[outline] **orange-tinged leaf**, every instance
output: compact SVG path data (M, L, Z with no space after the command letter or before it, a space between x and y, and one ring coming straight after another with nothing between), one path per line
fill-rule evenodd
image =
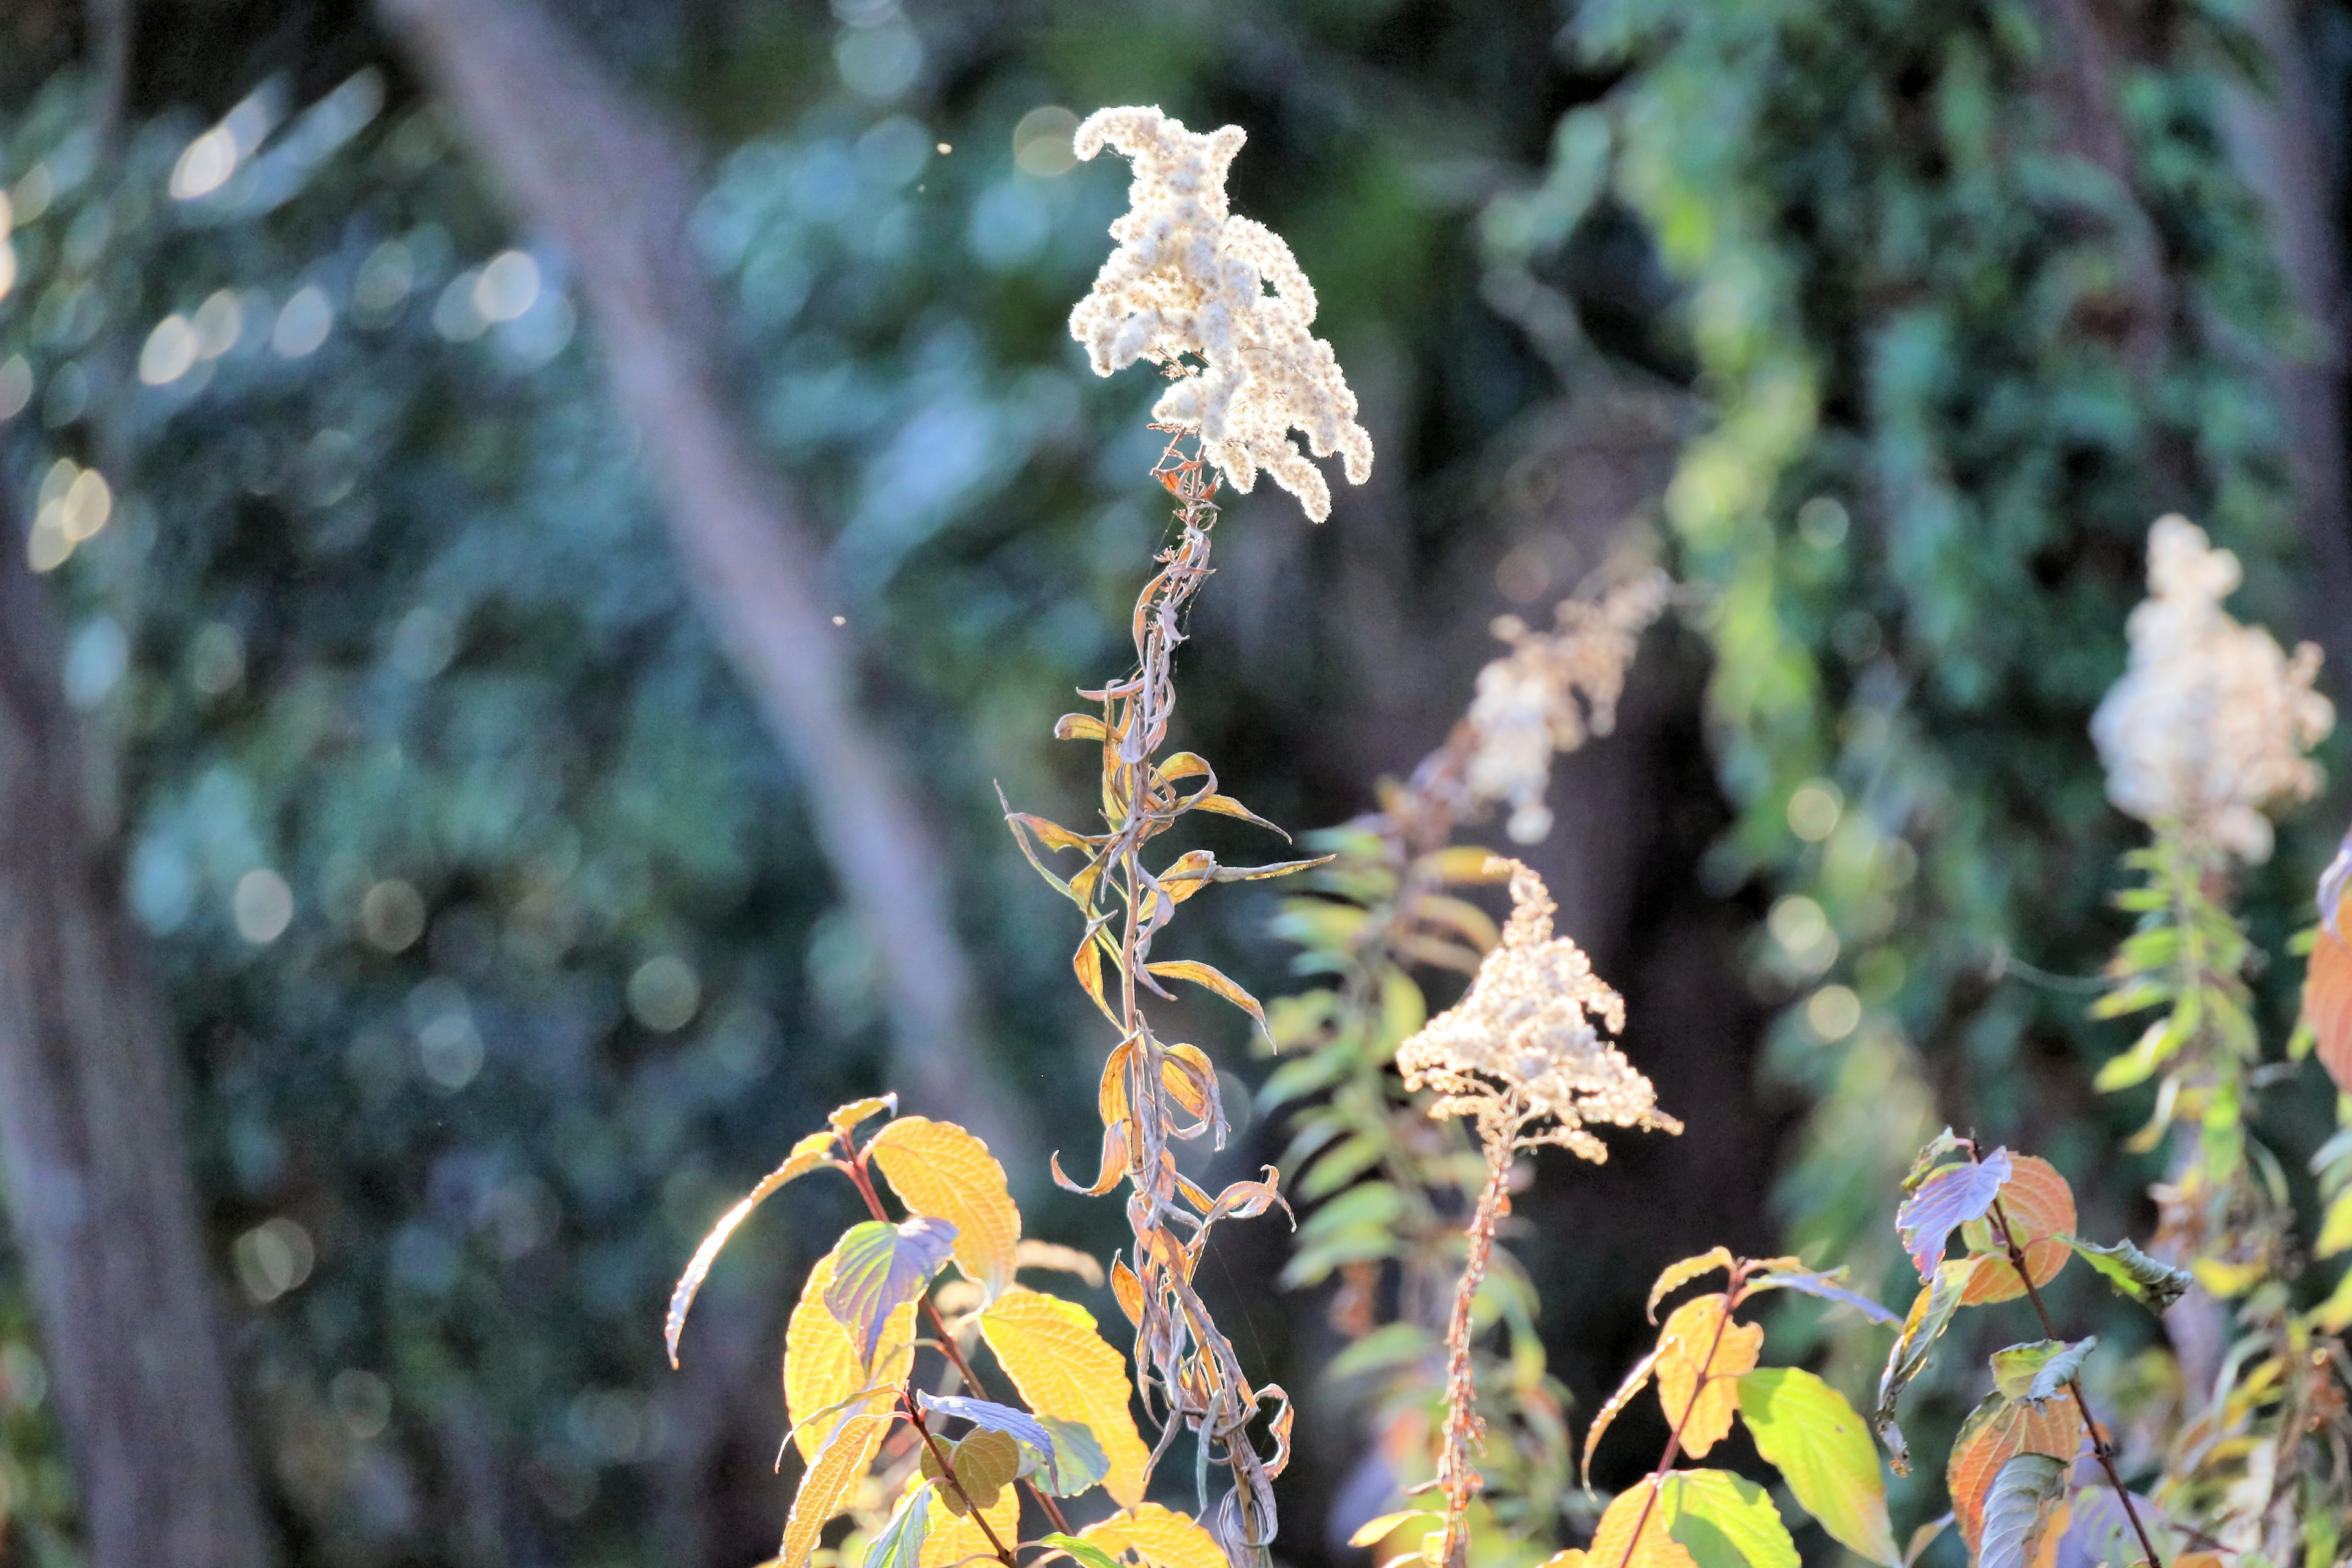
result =
M1041 816L1029 814L1013 813L1013 820L1025 826L1047 849L1055 850L1074 848L1089 853L1094 847L1094 842L1086 837Z
M1633 1367L1597 1413L1588 1432L1581 1453L1580 1467L1584 1486L1590 1489L1590 1469L1591 1459L1602 1436L1631 1400L1646 1386L1661 1352L1660 1347L1654 1347Z
M1110 1272L1110 1282L1115 1299L1132 1326L1140 1328L1143 1315L1144 1293L1140 1279L1123 1258L1114 1258Z
M1657 1323L1656 1309L1663 1299L1683 1284L1716 1269L1732 1270L1736 1261L1727 1248L1719 1246L1705 1253L1685 1258L1670 1265L1657 1277L1648 1297L1646 1313L1649 1322Z
M2352 1093L2352 942L2323 924L2309 959L2303 995L2303 1013L2314 1031L2316 1054L2341 1093Z
M1124 1356L1102 1339L1092 1314L1076 1303L1014 1285L980 1313L982 1335L1031 1409L1037 1415L1083 1424L1092 1433L1109 1464L1103 1486L1115 1501L1130 1508L1141 1503L1149 1459L1131 1411L1132 1390Z
M1290 836L1276 825L1258 816L1234 797L1211 791L1204 791L1187 798L1183 808L1189 810L1202 810L1240 819L1278 834L1287 841Z
M2045 1159L2011 1153L2011 1173L1996 1199L2024 1254L2036 1288L2048 1284L2064 1267L2073 1251L2062 1237L2073 1234L2078 1222L2071 1187ZM1964 1306L1996 1303L2021 1297L2025 1291L2015 1268L2003 1262L1977 1270L1961 1300ZM1971 1221L1960 1228L1964 1244L1972 1251L2000 1256L2000 1246L1989 1218Z
M1213 776L1213 772L1206 761L1192 752L1180 752L1171 754L1158 764L1155 771L1161 781L1174 781L1201 776Z
M919 1568L952 1568L979 1560L995 1558L986 1535L971 1517L958 1514L949 1506L935 1506L929 1513L930 1525L920 1552ZM1020 1489L1005 1485L982 1511L999 1540L1009 1546L1018 1539ZM939 1502L945 1505L950 1500L943 1488Z
M1206 988L1250 1015L1264 1032L1266 1025L1264 1008L1253 995L1213 966L1202 962L1190 960L1176 960L1147 963L1147 973L1159 977L1187 981Z
M664 1331L671 1367L678 1366L678 1342L686 1317L716 1258L735 1229L768 1197L791 1181L826 1163L836 1139L832 1131L809 1133L795 1144L784 1162L725 1214L705 1237L675 1288Z
M1955 1440L1948 1467L1948 1487L1955 1516L1973 1560L1980 1546L1985 1500L2003 1463L2021 1453L2043 1454L2071 1464L2085 1435L2080 1413L2071 1398L2011 1401L1997 1394L1988 1396L1967 1419Z
M856 1100L835 1109L827 1118L830 1127L845 1140L860 1125L876 1115L887 1112L895 1112L898 1101L896 1092Z
M1130 1548L1150 1568L1227 1568L1227 1558L1213 1536L1190 1516L1150 1501L1079 1531L1078 1539L1098 1546L1115 1558Z
M887 1411L912 1364L915 1302L902 1303L885 1320L872 1366L861 1361L853 1331L831 1314L823 1300L833 1279L834 1258L830 1253L813 1268L789 1321L782 1372L788 1417L794 1424L793 1441L812 1464L825 1448L835 1427L851 1416ZM874 1390L863 1401L856 1398L861 1390Z
M893 1189L912 1213L946 1220L957 1227L951 1256L961 1271L992 1297L1013 1279L1022 1218L1010 1195L1003 1169L982 1140L956 1124L910 1115L887 1124L867 1145Z
M823 1452L812 1460L797 1491L776 1561L781 1568L804 1568L825 1524L848 1506L868 1469L891 1418L887 1415L864 1414L849 1416Z
M1108 731L1102 719L1095 715L1080 713L1067 713L1057 719L1054 731L1055 738L1064 740L1087 740L1100 742L1108 738Z
M1755 1367L1764 1333L1761 1326L1727 1321L1728 1297L1719 1294L1696 1298L1672 1312L1660 1334L1655 1372L1661 1400L1670 1426L1680 1429L1682 1448L1693 1458L1701 1458L1728 1432L1738 1403L1738 1378Z
M1588 1568L1698 1568L1691 1553L1668 1532L1671 1510L1665 1499L1657 1495L1661 1482L1651 1477L1618 1495L1605 1510L1585 1555Z
M1074 971L1081 985L1104 1015L1115 1024L1118 1021L1105 996L1101 950L1097 940L1097 927L1091 925L1073 958Z
M1122 1121L1107 1127L1102 1137L1099 1173L1092 1185L1083 1185L1067 1176L1059 1164L1057 1152L1049 1157L1049 1170L1055 1183L1066 1190L1099 1196L1107 1193L1128 1173L1129 1156L1125 1124Z

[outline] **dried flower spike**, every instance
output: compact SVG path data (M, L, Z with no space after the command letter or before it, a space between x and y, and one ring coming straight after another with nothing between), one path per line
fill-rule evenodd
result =
M1318 308L1313 289L1284 241L1261 223L1231 215L1224 185L1227 170L1246 137L1237 125L1196 134L1153 106L1098 109L1079 126L1073 140L1076 157L1089 161L1108 144L1131 160L1130 208L1109 226L1118 245L1070 318L1071 335L1087 345L1095 373L1105 376L1144 358L1178 376L1154 406L1153 423L1199 434L1202 454L1241 492L1250 492L1261 468L1297 498L1311 520L1323 521L1331 507L1328 484L1289 434L1301 430L1317 458L1341 453L1349 483L1367 479L1374 455L1369 435L1356 420L1358 405L1328 343L1308 333Z
M2304 643L2290 658L2263 628L2241 625L2221 606L2242 576L2234 553L2210 547L2203 531L2175 514L2155 522L2148 544L2148 596L2129 616L2130 667L2103 700L2090 727L2107 772L2107 794L2117 808L2142 821L2179 820L2196 836L2250 864L2267 860L2273 842L2265 811L2314 797L2322 775L2305 753L2334 728L2333 705L2313 689L2321 657L2316 646Z

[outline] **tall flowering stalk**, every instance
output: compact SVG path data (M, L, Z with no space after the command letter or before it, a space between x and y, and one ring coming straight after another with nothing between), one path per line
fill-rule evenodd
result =
M1071 1189L1102 1195L1125 1181L1133 1246L1111 1270L1116 1295L1136 1329L1137 1384L1162 1423L1153 1461L1187 1428L1199 1443L1202 1515L1210 1465L1222 1465L1232 1478L1213 1527L1234 1564L1262 1563L1277 1527L1271 1483L1287 1460L1290 1404L1279 1385L1254 1385L1192 1284L1193 1270L1216 1220L1254 1215L1281 1203L1271 1172L1211 1196L1179 1171L1173 1145L1203 1136L1221 1148L1227 1131L1214 1066L1196 1046L1163 1040L1147 1013L1147 998L1170 998L1165 981L1198 984L1265 1022L1256 999L1206 963L1155 956L1178 906L1210 883L1277 877L1319 863L1311 859L1230 868L1197 848L1153 868L1145 849L1188 812L1210 811L1278 831L1220 789L1210 763L1192 752L1165 752L1177 699L1171 670L1187 606L1206 581L1221 486L1250 491L1261 468L1297 497L1311 519L1328 515L1329 488L1289 433L1304 431L1316 456L1341 453L1351 481L1368 478L1372 450L1330 346L1307 332L1316 310L1312 289L1277 235L1229 211L1223 179L1245 136L1236 126L1198 135L1150 107L1100 110L1077 128L1074 150L1086 160L1110 145L1133 162L1129 210L1110 226L1118 244L1070 323L1100 375L1147 359L1172 378L1154 409L1154 426L1171 437L1151 475L1176 499L1178 536L1139 595L1131 624L1136 662L1123 677L1084 693L1098 711L1065 716L1055 732L1099 746L1102 832L1085 835L1008 807L1007 819L1034 867L1085 916L1073 971L1118 1035L1101 1080L1102 1142L1097 1175L1087 1184L1054 1172ZM1066 879L1046 862L1071 852L1083 862ZM1263 1419L1272 1450L1264 1453L1254 1430Z

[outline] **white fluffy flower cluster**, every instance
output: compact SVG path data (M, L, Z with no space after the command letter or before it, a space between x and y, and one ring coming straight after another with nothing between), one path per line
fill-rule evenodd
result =
M1430 1108L1431 1116L1475 1118L1483 1139L1520 1147L1557 1144L1596 1163L1605 1162L1607 1147L1585 1128L1598 1124L1681 1131L1680 1122L1656 1110L1654 1086L1594 1027L1596 1018L1619 1033L1624 1025L1623 999L1593 973L1588 958L1571 940L1552 936L1554 905L1539 875L1516 860L1487 862L1490 869L1509 867L1514 909L1499 944L1486 956L1465 998L1399 1046L1397 1059L1409 1089L1432 1088L1439 1097Z
M1340 452L1351 484L1367 479L1374 455L1369 435L1356 420L1358 405L1328 343L1307 331L1318 310L1314 291L1283 239L1259 223L1231 215L1223 182L1245 135L1236 125L1196 134L1153 106L1099 109L1076 129L1073 150L1086 161L1109 144L1134 164L1129 210L1109 226L1118 245L1070 318L1071 335L1087 345L1095 373L1106 376L1143 358L1180 374L1154 406L1155 422L1197 431L1204 454L1241 492L1250 492L1261 468L1299 500L1310 519L1320 521L1330 510L1329 486L1289 434L1302 430L1317 458Z
M1482 668L1467 719L1473 740L1465 779L1474 802L1508 802L1507 833L1517 843L1537 843L1549 831L1553 816L1546 803L1553 754L1579 749L1591 735L1609 733L1640 635L1664 607L1669 584L1664 573L1650 571L1618 585L1599 602L1563 600L1556 611L1557 631L1536 633L1516 616L1500 616L1492 629L1513 651Z
M2148 596L2127 619L2130 665L2095 713L2091 730L2107 771L2107 795L2119 809L2143 821L2176 820L2248 864L2267 860L2273 842L2266 809L2311 798L2321 786L2321 772L2305 754L2334 728L2334 708L2313 689L2321 658L2317 647L2305 643L2290 658L2265 629L2240 625L2221 605L2242 579L2234 553L2210 547L2203 531L2177 515L2155 522L2148 544Z

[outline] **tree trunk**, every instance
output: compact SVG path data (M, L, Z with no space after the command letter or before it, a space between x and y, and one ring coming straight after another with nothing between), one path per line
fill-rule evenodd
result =
M854 709L853 642L830 618L820 584L824 552L723 385L720 318L690 249L688 229L698 187L679 138L651 107L632 97L530 0L380 0L383 11L462 121L526 223L561 243L576 270L618 406L638 429L661 483L662 506L694 587L771 728L805 782L823 847L881 961L897 1047L889 1076L909 1104L956 1111L1020 1170L1033 1147L1018 1107L997 1089L976 1052L969 968L953 928L944 856L892 760Z
M21 521L0 494L0 1168L81 1487L81 1506L92 1568L255 1568L276 1557L244 1454L182 1124L182 1073L142 969L139 943L121 910L117 868L82 817L82 754L58 686L59 638L44 592L25 565Z

